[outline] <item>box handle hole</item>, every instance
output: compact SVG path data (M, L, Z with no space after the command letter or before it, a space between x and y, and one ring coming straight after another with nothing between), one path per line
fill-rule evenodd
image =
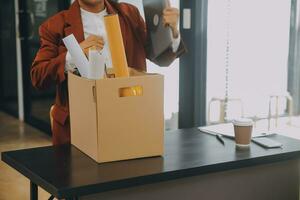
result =
M139 96L143 96L143 87L141 86L135 86L131 87L127 87L121 88L119 90L119 97L124 97Z

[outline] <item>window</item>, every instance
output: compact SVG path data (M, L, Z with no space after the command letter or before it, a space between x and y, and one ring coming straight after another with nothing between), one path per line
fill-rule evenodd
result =
M253 117L264 118L268 116L270 95L284 95L287 91L287 70L289 46L290 14L291 0L281 0L277 1L271 0L208 0L208 47L207 78L207 108L211 108L209 121L219 121L220 108L213 103L210 107L209 102L214 98L218 98L223 99L227 96L229 100L234 99L241 100L245 117ZM226 120L241 116L242 110L239 101L229 101L225 115ZM279 102L279 112L284 113L286 106L286 100L282 99Z

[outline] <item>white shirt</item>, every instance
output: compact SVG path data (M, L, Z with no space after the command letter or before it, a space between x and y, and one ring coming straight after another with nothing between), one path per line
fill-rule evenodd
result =
M91 35L95 35L100 36L104 38L104 43L105 43L104 47L101 51L105 58L105 62L106 66L111 67L112 65L110 53L109 48L107 44L107 36L104 23L104 16L108 15L107 10L105 9L99 13L95 13L89 12L81 8L80 8L83 27L84 35L85 40L87 38ZM66 59L65 71L73 71L76 67L74 63L72 62L72 58L69 52L67 52ZM172 49L174 53L178 50L180 43L180 36L175 39L174 37L173 40Z

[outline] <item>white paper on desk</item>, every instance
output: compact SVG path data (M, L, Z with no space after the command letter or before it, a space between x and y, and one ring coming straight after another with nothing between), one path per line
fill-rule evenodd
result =
M73 34L71 34L63 39L63 41L74 62L74 63L78 69L81 76L87 78L88 76L88 72L89 64L88 60L85 55L76 39Z
M206 133L214 135L219 134L223 135L224 137L233 138L235 137L234 132L234 128L232 123L222 123L224 124L219 124L207 126L199 127L198 129L203 132ZM265 128L265 130L261 129L258 129L254 127L252 133L252 138L263 137L271 136L276 134L277 133L267 131Z
M89 53L89 60L88 77L89 79L93 79L96 80L104 78L105 70L105 57L101 54L100 54L98 50L91 50L90 48Z

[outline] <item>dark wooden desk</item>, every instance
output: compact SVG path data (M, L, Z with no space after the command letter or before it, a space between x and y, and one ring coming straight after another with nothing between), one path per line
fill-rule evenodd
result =
M76 196L80 197L92 194L103 193L131 188L153 186L168 182L172 183L166 187L171 189L173 182L194 177L202 181L206 180L205 184L212 179L205 179L205 175L212 175L220 181L219 173L234 172L234 170L240 170L245 169L244 174L251 174L255 167L268 166L261 174L267 174L268 169L279 169L276 174L280 173L288 179L287 191L281 192L288 192L290 196L286 199L292 200L298 197L297 193L299 185L298 160L300 157L300 141L282 136L273 136L274 139L283 143L283 149L265 149L253 143L249 151L236 151L234 141L225 138L225 147L213 136L202 133L197 129L188 129L169 132L165 134L165 153L164 157L149 158L102 164L98 164L74 147L70 146L46 147L6 152L2 153L2 160L9 165L28 178L31 182L31 200L38 199L37 194L37 186L41 187L51 194L60 199L66 198L71 199ZM250 179L246 177L241 177L241 182L237 183L237 186ZM219 186L214 187L210 182L211 192L216 191ZM279 167L280 163L287 163L282 169ZM286 184L282 178L275 176L283 182L278 185ZM233 180L225 179L235 184ZM229 191L225 183L224 187ZM254 175L260 174L255 171ZM248 190L240 191L246 193ZM155 193L154 188L151 193ZM220 190L220 195L224 195ZM269 180L274 182L277 180ZM274 191L276 193L282 191ZM230 175L231 178L235 176Z

